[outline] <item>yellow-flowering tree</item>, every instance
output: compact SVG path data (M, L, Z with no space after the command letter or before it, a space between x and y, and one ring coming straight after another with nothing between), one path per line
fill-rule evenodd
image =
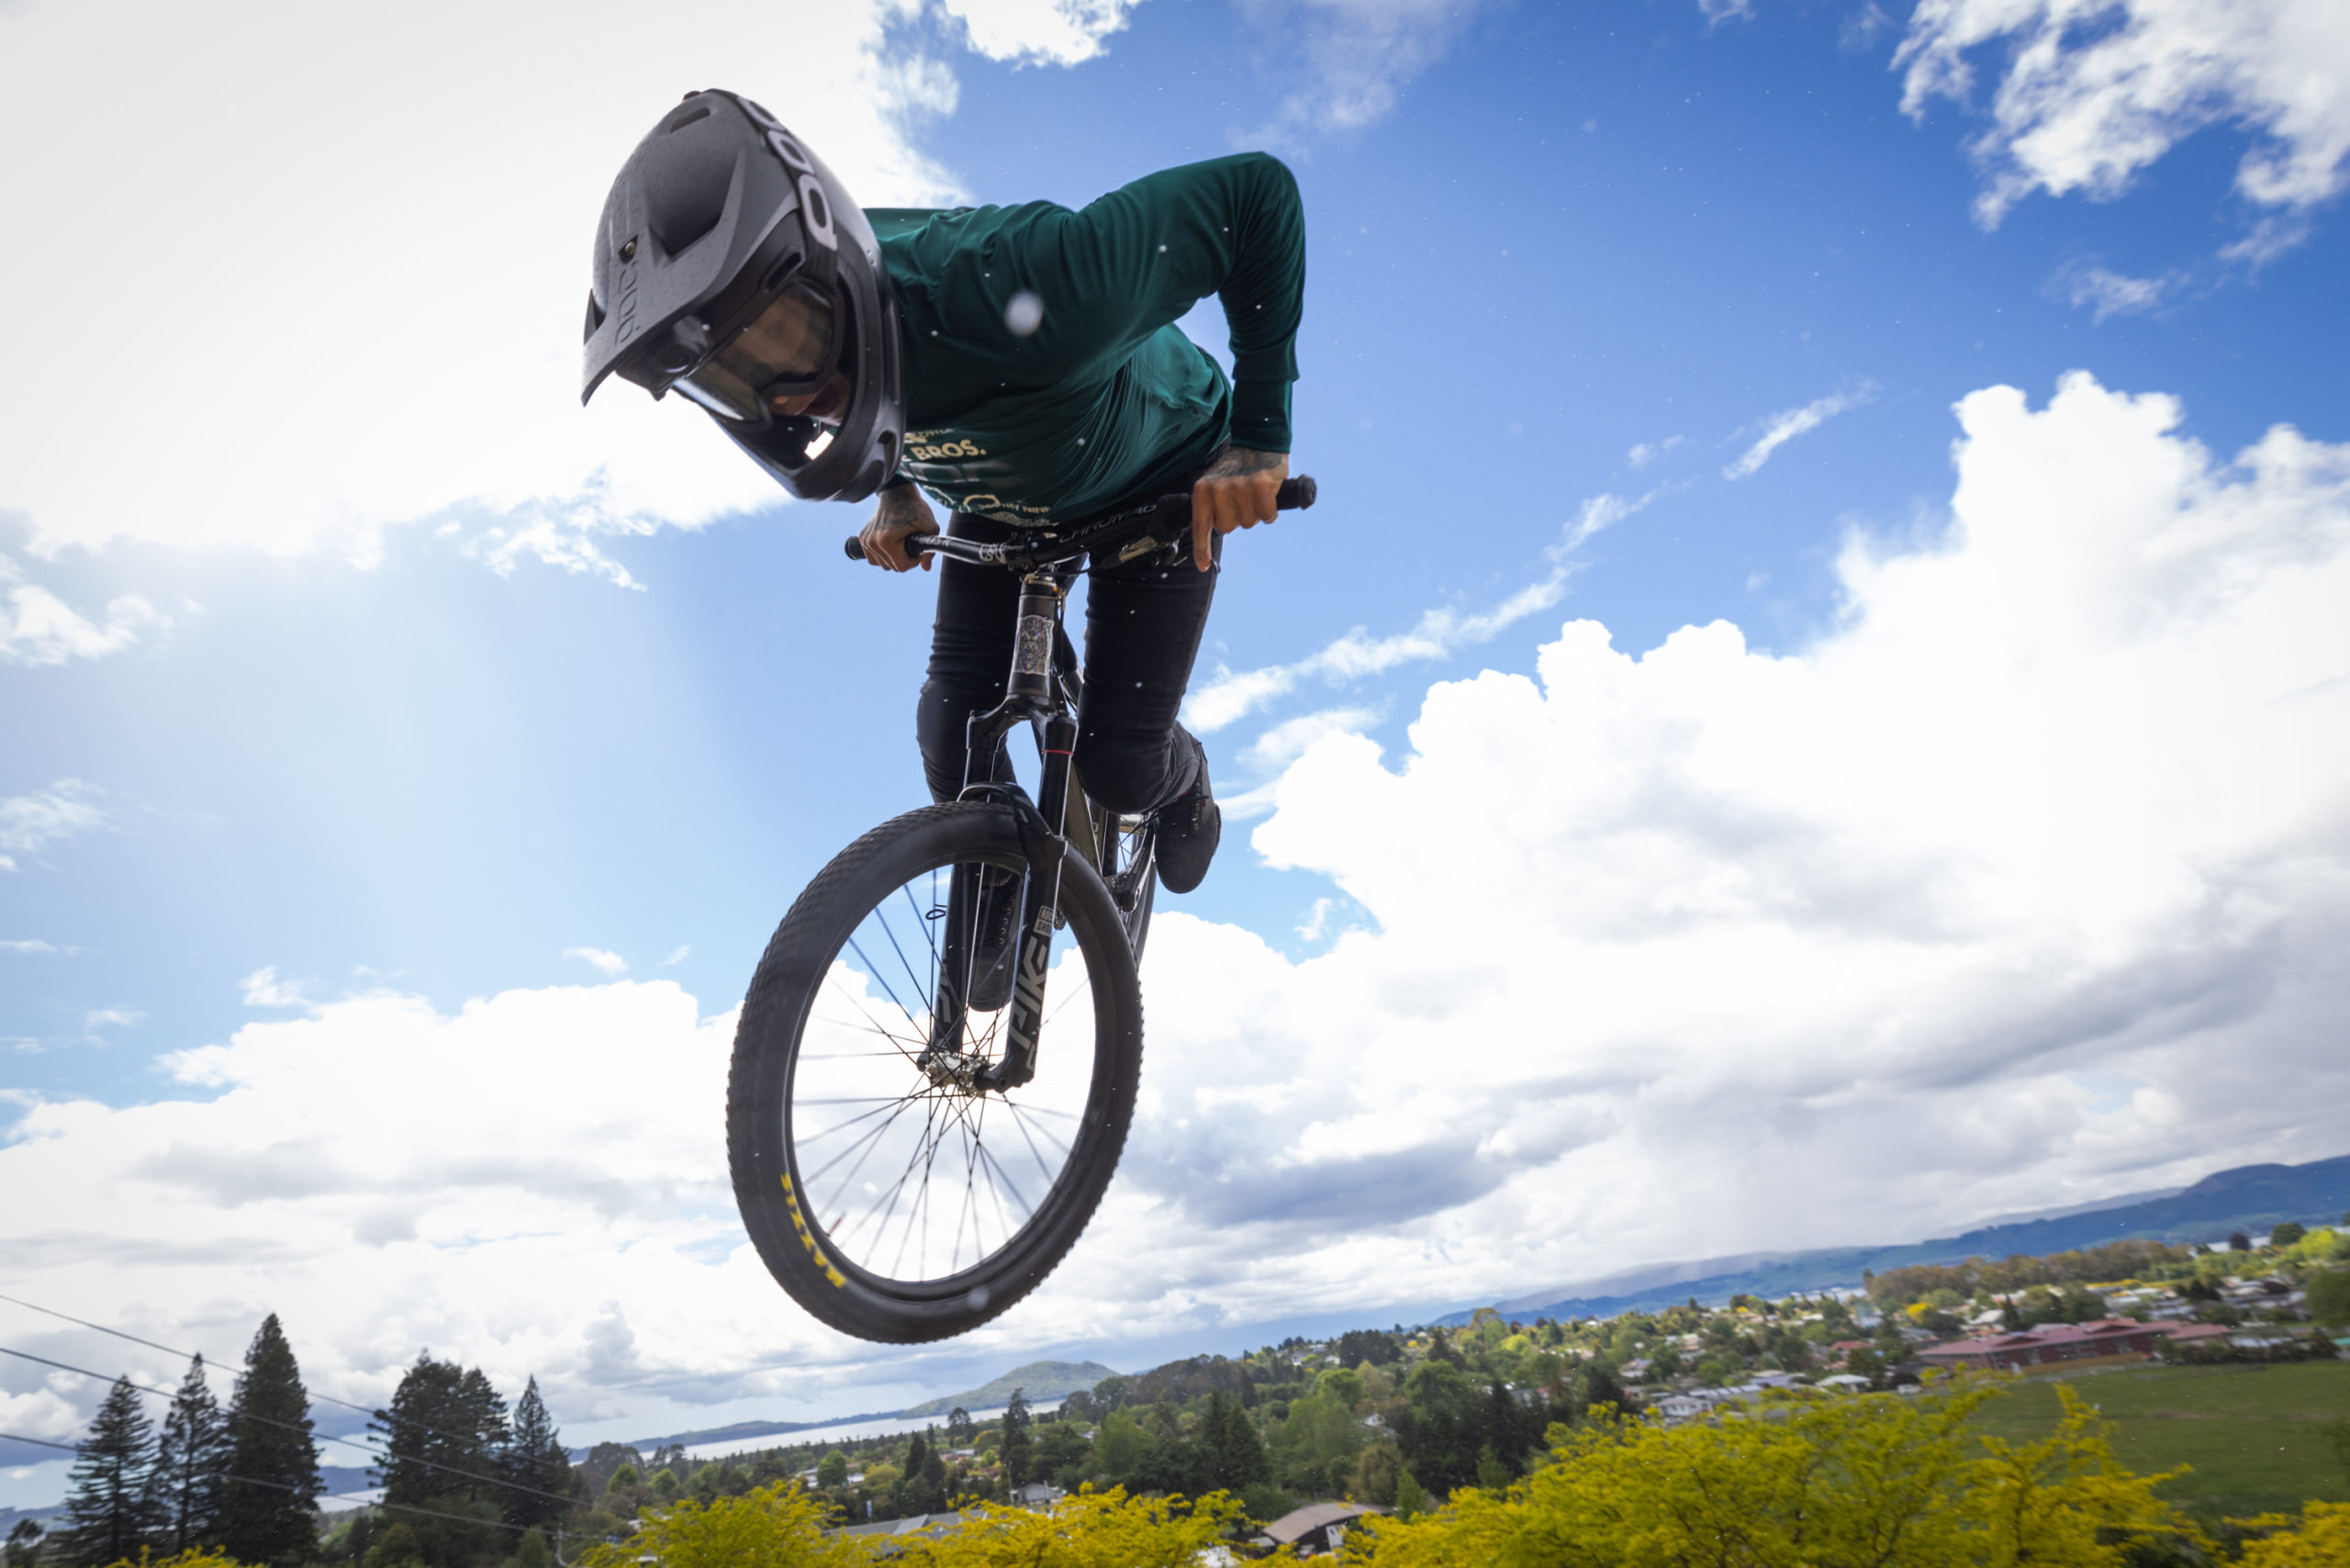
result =
M1214 1544L1241 1516L1241 1506L1223 1492L1189 1501L1179 1497L1129 1497L1121 1487L1102 1491L1086 1490L1038 1511L981 1504L939 1538L896 1540L905 1551L898 1561L923 1568L1189 1568L1197 1554Z
M154 1558L149 1551L142 1550L136 1562L127 1557L119 1559L107 1568L245 1568L244 1564L216 1549L192 1548L166 1558Z
M1464 1491L1420 1521L1380 1520L1347 1538L1348 1557L1388 1568L1511 1568L1569 1563L1597 1568L1944 1568L2122 1564L2132 1540L2161 1536L2197 1540L2195 1528L2153 1495L2163 1475L2134 1476L2114 1461L2097 1418L2066 1390L2059 1430L2042 1442L2009 1446L1969 1432L1966 1418L1990 1390L1951 1394L1838 1401L1798 1407L1775 1419L1740 1418L1677 1427L1608 1417L1579 1430L1553 1429L1551 1462L1505 1493Z
M2298 1526L2288 1516L2268 1515L2240 1522L2277 1531L2246 1545L2241 1559L2244 1568L2340 1568L2350 1562L2350 1503L2307 1502Z
M843 1568L869 1562L872 1556L864 1540L825 1534L828 1508L792 1483L783 1481L735 1497L718 1497L707 1503L687 1500L644 1514L639 1530L619 1545L599 1544L583 1556L581 1568L637 1568L639 1559L651 1555L664 1568Z

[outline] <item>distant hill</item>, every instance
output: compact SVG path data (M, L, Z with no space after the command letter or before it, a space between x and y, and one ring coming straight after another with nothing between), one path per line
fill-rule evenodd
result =
M958 1406L970 1411L1001 1408L1007 1405L1016 1388L1033 1404L1052 1405L1080 1390L1089 1390L1104 1379L1119 1375L1113 1369L1092 1361L1074 1362L1042 1361L1023 1365L976 1389L909 1406L900 1414L907 1418L943 1415Z
M756 1421L740 1422L719 1428L635 1439L627 1445L648 1454L660 1448L675 1445L691 1448L707 1443L782 1435L848 1422L892 1418L893 1412L865 1413L805 1421ZM569 1456L573 1463L584 1462L590 1450L587 1446L570 1449Z
M1753 1253L1654 1265L1516 1296L1495 1304L1513 1316L1600 1316L1673 1305L1692 1296L1717 1304L1740 1292L1772 1298L1802 1291L1859 1287L1863 1275L1909 1264L2060 1252L2126 1238L2210 1243L2236 1230L2256 1235L2281 1222L2334 1223L2350 1208L2350 1155L2296 1166L2267 1164L2223 1170L2183 1189L2043 1212L2042 1216L1981 1226L1955 1237L1898 1246L1862 1246L1780 1253ZM1463 1310L1436 1320L1448 1325L1466 1323L1472 1313Z

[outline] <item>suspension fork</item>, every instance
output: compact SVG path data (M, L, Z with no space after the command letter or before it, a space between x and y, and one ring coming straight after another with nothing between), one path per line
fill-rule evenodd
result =
M1054 652L1065 601L1065 589L1049 570L1040 569L1023 577L1012 665L1003 702L968 720L964 799L988 795L1008 799L1020 817L1021 834L1031 869L1023 889L1020 916L1013 933L1013 985L1002 1057L973 1074L973 1087L1000 1090L1030 1081L1034 1075L1066 839L1060 829L1069 798L1077 722L1054 686ZM961 896L950 899L949 939L938 994L934 1000L932 1041L925 1060L956 1055L965 1012L957 964L968 960L968 922L976 918L982 895L975 867L957 869ZM1043 761L1037 801L1032 805L1016 787L992 780L995 750L1010 729L1024 722L1041 725Z

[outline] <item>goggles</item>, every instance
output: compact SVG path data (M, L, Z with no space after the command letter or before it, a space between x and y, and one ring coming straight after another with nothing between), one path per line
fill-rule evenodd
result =
M834 363L834 315L831 300L811 286L795 283L775 297L751 321L671 386L720 418L737 423L764 424L770 416L768 398L815 393L830 379Z

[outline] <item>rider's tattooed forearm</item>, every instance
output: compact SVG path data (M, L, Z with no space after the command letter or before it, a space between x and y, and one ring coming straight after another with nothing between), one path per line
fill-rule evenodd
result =
M926 521L930 515L928 507L918 487L908 485L879 492L878 498L878 519L885 522Z
M1288 454L1266 452L1237 446L1227 447L1210 470L1210 476L1241 476L1265 472L1282 465L1287 460Z

